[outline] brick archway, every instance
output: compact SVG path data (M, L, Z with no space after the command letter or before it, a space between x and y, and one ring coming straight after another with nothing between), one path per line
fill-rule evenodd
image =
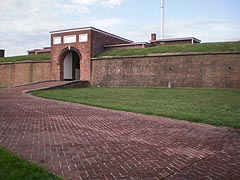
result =
M73 52L78 56L79 60L79 70L80 68L80 62L82 58L82 56L78 49L72 46L67 46L69 47L65 47L61 52L58 59L58 64L60 64L60 80L64 80L64 62L65 58L69 53Z

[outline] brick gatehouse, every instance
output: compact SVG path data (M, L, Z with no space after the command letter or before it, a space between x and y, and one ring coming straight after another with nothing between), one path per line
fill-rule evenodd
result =
M51 33L51 46L52 68L53 78L56 80L76 80L91 81L91 58L97 54L103 51L104 46L108 45L121 44L127 44L132 43L132 41L92 27L88 27L84 28L80 28L63 30L49 32Z

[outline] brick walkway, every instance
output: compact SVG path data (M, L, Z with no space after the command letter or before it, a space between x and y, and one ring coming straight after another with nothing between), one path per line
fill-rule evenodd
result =
M27 159L38 163L55 173L67 179L112 180L118 179L133 180L156 180L160 179L173 180L240 180L240 131L228 128L223 128L172 120L165 118L95 108L77 104L37 98L30 95L21 93L24 90L34 89L51 85L55 85L63 82L49 82L21 87L6 89L0 89L0 146L5 147Z

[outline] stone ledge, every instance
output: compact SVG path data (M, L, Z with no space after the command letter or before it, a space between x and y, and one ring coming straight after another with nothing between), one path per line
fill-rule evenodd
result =
M9 64L15 64L30 63L49 63L52 61L50 60L24 60L26 61L22 61L10 62L0 62L0 65Z
M123 56L105 56L98 58L91 58L91 60L98 60L115 59L119 59L130 58L134 58L151 57L159 57L176 56L189 56L206 55L215 55L232 54L240 54L240 51L235 51L237 52L194 52L188 53L190 52L186 53L160 53L144 55L139 55Z

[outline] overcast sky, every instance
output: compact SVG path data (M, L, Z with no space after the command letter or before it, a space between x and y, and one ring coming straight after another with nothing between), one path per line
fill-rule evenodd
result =
M0 49L5 49L7 56L26 54L27 49L41 48L45 46L50 46L50 38L49 31L70 28L92 26L124 37L134 41L149 41L151 32L157 33L160 37L160 0L0 0ZM165 0L165 38L184 37L195 37L202 40L202 42L229 41L236 41L240 40L240 0Z

